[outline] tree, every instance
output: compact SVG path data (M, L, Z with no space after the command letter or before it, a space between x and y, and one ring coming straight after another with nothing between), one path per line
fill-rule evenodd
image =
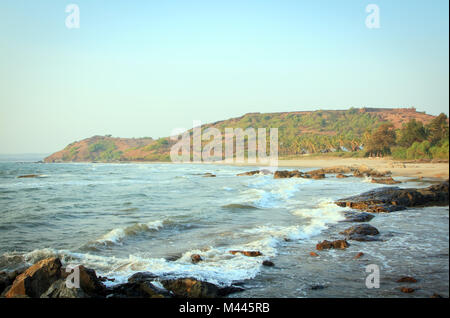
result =
M447 116L443 113L441 113L441 114L432 120L427 126L428 131L429 135L428 140L432 143L430 144L434 145L442 140L448 139L449 137L449 126Z
M389 123L381 124L371 135L369 135L365 143L366 156L382 156L391 154L390 148L395 145L395 133L393 125Z
M404 124L398 133L397 144L403 147L409 147L415 142L421 142L427 139L427 132L422 122L411 119L408 123Z

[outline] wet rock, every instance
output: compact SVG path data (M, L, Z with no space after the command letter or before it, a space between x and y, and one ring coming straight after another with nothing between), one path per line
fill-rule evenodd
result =
M402 287L400 290L401 292L406 293L412 293L416 290L415 289L407 287Z
M206 173L202 175L204 176L202 177L215 177L217 176L211 173Z
M155 280L159 277L149 272L138 272L129 277L128 280L129 283L133 283L145 281L150 281L150 282Z
M149 281L145 280L140 281L135 279L134 281L114 286L108 289L108 293L107 298L170 298L172 295L166 290L158 287L153 284Z
M257 174L261 174L266 175L271 174L273 173L269 170L265 169L261 170L257 170L241 173L237 174L237 176L252 176Z
M314 257L318 257L319 255L318 254L314 252L310 252L309 255Z
M281 170L283 171L277 171L274 173L274 177L275 179L284 178L299 178L304 176L304 173L300 171L296 170L292 171Z
M38 298L56 281L61 277L61 261L57 258L48 258L38 262L30 267L21 274L16 277L11 287L5 295L7 298L24 297L33 297Z
M71 288L67 287L65 279L60 279L56 281L48 288L49 289L40 296L42 298L89 298L91 297L80 288Z
M16 178L36 178L40 176L36 174L29 174L27 175L21 175Z
M391 212L405 209L409 207L443 206L448 205L449 197L448 187L449 183L448 180L439 184L431 186L427 188L418 188L420 189L410 188L404 189L396 187L385 187L347 198L342 199L335 202L338 206L344 207L348 207L368 212Z
M311 285L310 288L312 290L321 290L326 288L328 286L320 285Z
M272 267L276 265L272 262L268 260L264 260L262 264L263 266Z
M444 298L444 297L436 293L435 293L430 297L433 298Z
M407 277L403 277L397 280L398 283L416 283L417 281L416 279L412 277L406 276Z
M372 214L365 212L359 212L348 211L344 212L345 219L340 222L367 222L371 220L376 216Z
M379 231L374 227L368 224L363 224L359 225L353 226L341 232L340 233L340 234L348 236L355 235L353 234L362 235L378 235Z
M346 178L350 177L348 176L340 173L336 175L336 178Z
M172 292L176 297L187 298L215 298L225 296L232 293L244 290L242 288L231 286L232 287L221 288L215 285L208 282L200 281L196 279L192 278L179 278L181 279L165 280L160 281L164 287L164 288Z
M340 240L330 241L324 240L316 245L316 249L318 250L331 249L344 249L350 246L346 240Z
M362 252L360 252L354 256L354 259L358 259L362 257L363 255L364 257L364 253Z
M371 183L386 184L397 184L402 182L400 181L395 180L391 177L387 177L389 178L373 178L371 181Z
M192 263L196 264L197 263L203 260L203 258L198 254L193 254L192 256L191 254L191 259Z
M237 250L233 250L228 252L232 253L231 254L235 255L239 253L240 254L250 257L256 257L264 255L261 252L257 251L245 251Z
M98 276L99 281L104 282L108 281L113 282L116 280L113 278L109 278L105 276L106 277L100 276Z

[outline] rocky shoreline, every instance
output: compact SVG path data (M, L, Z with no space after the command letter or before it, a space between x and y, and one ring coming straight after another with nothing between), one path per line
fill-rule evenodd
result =
M79 276L79 288L71 288L67 283L70 273L66 269L59 258L54 257L41 260L28 268L11 272L0 272L0 297L11 298L212 298L225 297L233 293L240 292L245 289L237 285L224 287L190 277L175 278L159 277L149 272L139 272L129 277L127 282L109 286L105 282L114 280L106 277L98 276L94 269L87 268L82 265L78 266ZM348 207L350 210L344 212L345 219L340 222L358 223L340 232L343 238L331 241L325 240L316 244L316 252L310 252L311 257L316 257L330 249L346 250L350 245L349 241L368 242L382 240L380 230L367 223L375 217L375 213L392 212L415 207L440 206L449 205L448 180L426 188L411 188L385 187L350 197L337 200L335 204L341 207ZM362 177L383 178L391 183L390 172L380 172L366 167L332 167L305 172L297 171L278 171L273 174L273 178L297 178L320 179L326 178L328 174L335 174L337 178L354 177ZM230 250L230 255L240 254L247 257L262 257L262 253L257 251ZM267 170L258 170L239 174L239 176L252 176L260 174L272 174ZM203 256L199 254L192 254L191 259L193 264L203 261ZM414 283L417 279L410 277L403 277L398 280L399 283ZM272 261L265 259L261 265L271 267L275 265ZM412 293L415 289L408 287L401 287L401 291L405 293ZM357 259L365 253L361 252L351 257ZM204 176L211 177L216 175L210 173Z

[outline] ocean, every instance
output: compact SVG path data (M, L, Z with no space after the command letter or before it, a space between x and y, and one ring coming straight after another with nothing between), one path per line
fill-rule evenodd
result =
M192 277L223 286L234 284L244 287L245 291L229 297L430 297L434 292L448 297L449 283L449 207L429 207L376 215L370 223L380 231L381 240L374 242L349 241L350 247L345 250L314 251L318 241L344 238L339 232L355 224L344 222L343 212L349 210L334 205L335 200L384 186L363 178L337 179L333 174L322 180L300 179L274 179L272 175L235 176L239 173L257 169L252 167L200 164L69 163L53 164L9 161L0 163L0 270L12 270L50 256L59 256L65 264L82 265L96 270L97 274L115 279L114 284L125 282L132 273L147 271L166 277ZM380 288L366 288L366 266L374 264L380 267ZM418 279L416 293L405 295L398 290L403 286L395 281L402 276L412 276ZM232 255L231 250L258 250L264 255L258 257L248 257L240 254ZM399 177L401 187L426 187L428 182L411 182ZM204 260L193 265L191 254L200 254ZM264 259L275 263L274 267L262 266ZM27 174L38 174L36 178L17 178ZM365 254L359 259L353 259L359 251ZM312 251L318 252L318 257L309 256ZM217 177L205 177L205 173L212 173Z

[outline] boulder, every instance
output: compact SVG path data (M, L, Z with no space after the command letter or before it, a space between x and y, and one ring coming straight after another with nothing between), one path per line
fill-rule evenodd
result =
M362 252L360 252L354 256L354 259L358 259L362 257L363 255L364 257L364 253Z
M135 281L122 284L116 285L108 289L108 293L107 298L170 298L171 294L166 290L158 287L153 284L147 280L143 280L139 281L137 280L133 280Z
M269 267L273 267L275 265L272 261L266 260L264 261L263 261L262 265L265 266Z
M28 297L38 298L56 281L61 277L61 261L55 257L42 260L33 265L23 272L23 273L16 277L11 287L5 295L7 298Z
M410 188L385 187L367 192L362 194L342 199L335 202L338 206L344 207L348 207L368 212L390 212L403 210L409 207L445 206L449 204L449 184L448 180L439 184L431 186L427 188L418 188L420 189Z
M330 241L324 240L316 245L316 249L318 250L331 249L344 249L350 246L346 240L340 240Z
M91 297L82 290L84 289L78 288L68 288L66 285L66 280L64 279L60 279L56 281L48 288L48 290L39 297L44 298L88 298Z
M407 287L402 287L400 290L401 292L406 293L411 293L415 291L415 289Z
M370 213L364 212L345 211L344 213L345 219L340 222L367 222L371 220L376 216Z
M362 235L378 235L379 231L374 227L368 224L363 224L359 225L353 226L339 233L340 234L348 236L355 234Z
M319 255L318 254L314 252L310 252L309 255L314 257L318 257Z
M221 288L211 283L202 281L192 278L178 278L180 279L164 280L160 281L165 288L173 293L175 297L186 298L213 298L222 297L235 292L242 291L242 288L232 286L224 288Z
M348 176L340 173L336 175L336 178L346 178L350 177Z

